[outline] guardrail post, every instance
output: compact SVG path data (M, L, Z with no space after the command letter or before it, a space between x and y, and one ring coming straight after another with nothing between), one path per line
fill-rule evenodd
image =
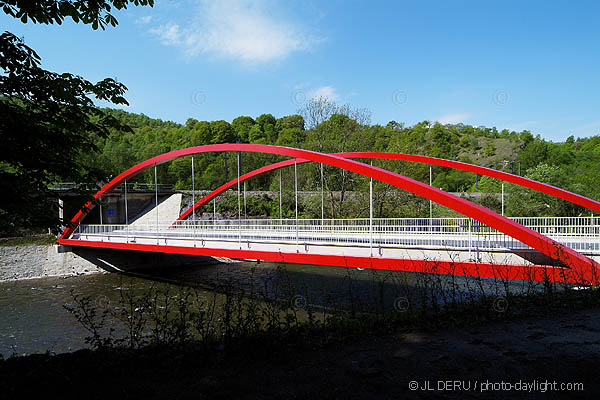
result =
M472 245L471 226L471 218L468 218L468 233L469 251L469 260L472 260Z
M242 230L241 223L241 210L240 189L240 170L241 156L241 152L238 152L237 163L237 178L238 200L238 215L239 237L239 246L241 250L241 228Z
M295 183L295 208L296 228L296 238L297 252L299 251L298 247L299 243L299 239L298 218L298 194L297 173L297 161L298 160L294 159L294 163Z
M504 188L505 186L503 182L502 185L502 193L501 197L502 203L502 211L501 215L504 216L504 207L505 209L504 203L505 205L504 198L504 192L505 194Z
M156 220L157 246L159 243L159 220L158 199L158 195L157 174L157 166L155 163L154 168L154 176L155 196L155 204L156 216Z
M128 215L127 196L127 182L125 179L124 183L124 187L125 203L125 207L126 227L126 241L128 244L129 232Z
M370 215L369 227L370 235L370 255L372 258L373 252L372 253L373 247L373 179L371 176L370 181L370 197L369 195L370 203L370 209L369 207ZM371 160L371 167L373 163Z
M321 180L321 225L323 225L324 221L324 176L323 165L322 163L320 164Z
M194 156L192 155L191 159L192 165L191 163L192 183L192 203L193 201L192 211L193 219L192 217L193 227L193 246L196 247L196 230L195 209L195 204L196 206L195 197L195 184L194 163Z
M429 170L430 174L429 185L432 186L432 166L430 166ZM432 219L432 214L433 204L432 200L430 200L430 219ZM432 221L430 221L430 226L432 223Z

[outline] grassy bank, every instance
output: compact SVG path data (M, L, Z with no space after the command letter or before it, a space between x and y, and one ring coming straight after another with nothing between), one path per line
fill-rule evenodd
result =
M44 234L27 236L20 237L0 238L0 247L24 246L41 245L50 245L56 243L56 238L54 235Z

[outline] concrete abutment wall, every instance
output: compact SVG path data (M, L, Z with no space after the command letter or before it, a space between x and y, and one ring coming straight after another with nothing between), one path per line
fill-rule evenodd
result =
M31 246L20 246L0 247L0 281L6 281L49 277L70 276L123 271L127 272L140 271L145 269L177 267L182 266L199 266L217 263L221 262L210 257L189 256L163 253L149 253L125 250L100 249L51 245L33 245Z

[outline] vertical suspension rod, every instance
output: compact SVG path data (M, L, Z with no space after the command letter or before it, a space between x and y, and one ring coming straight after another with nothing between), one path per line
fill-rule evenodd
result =
M126 227L126 240L128 244L129 232L128 216L127 193L127 182L125 179L124 184L125 203L125 207Z
M298 219L298 193L297 172L297 161L295 158L294 162L295 182L295 208L296 228L296 235L297 253L298 251L299 238Z
M193 205L192 212L193 219L192 217L193 229L193 236L194 248L196 245L196 223L195 204L196 206L195 197L195 180L194 161L194 157L192 154L191 160L191 164L192 184L192 201Z
M241 152L238 152L237 157L237 179L238 201L238 215L239 237L239 246L241 250L241 229L242 231L241 224L241 200L240 173Z
M429 203L430 213L430 233L433 229L433 225L432 227L433 222L432 217L433 219L433 203L431 199ZM432 186L432 166L430 166L429 170L430 174L429 181L429 185Z
M320 166L321 178L321 224L323 227L324 223L324 174L323 165L321 162Z
M159 244L159 220L158 199L157 178L157 166L155 163L154 168L154 174L155 194L155 200L156 220L156 226L157 240L157 244Z
M369 228L370 234L370 254L372 258L373 252L372 254L373 246L373 179L371 176L370 181L370 197L369 195L370 203L370 210L369 208L370 214ZM371 165L372 167L373 163L371 160Z
M504 216L505 208L505 186L503 182L502 185L502 211L501 215Z

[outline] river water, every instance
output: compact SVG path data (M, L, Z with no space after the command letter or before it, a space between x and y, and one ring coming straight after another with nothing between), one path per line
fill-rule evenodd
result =
M88 347L84 339L89 334L63 306L73 303L73 293L90 297L93 304L100 307L107 302L118 303L122 288L142 292L151 288L162 290L175 285L193 285L210 297L220 285L229 284L244 290L263 286L291 288L312 301L326 307L328 299L334 299L338 305L346 306L358 304L386 308L397 307L402 311L418 302L423 293L423 275L409 273L350 269L346 268L288 264L284 266L272 263L239 262L230 264L201 265L173 268L155 268L136 276L126 276L116 273L0 282L0 354L6 357L11 355L49 352L62 353ZM446 277L436 282L447 285L449 281ZM300 303L307 301L302 297Z

